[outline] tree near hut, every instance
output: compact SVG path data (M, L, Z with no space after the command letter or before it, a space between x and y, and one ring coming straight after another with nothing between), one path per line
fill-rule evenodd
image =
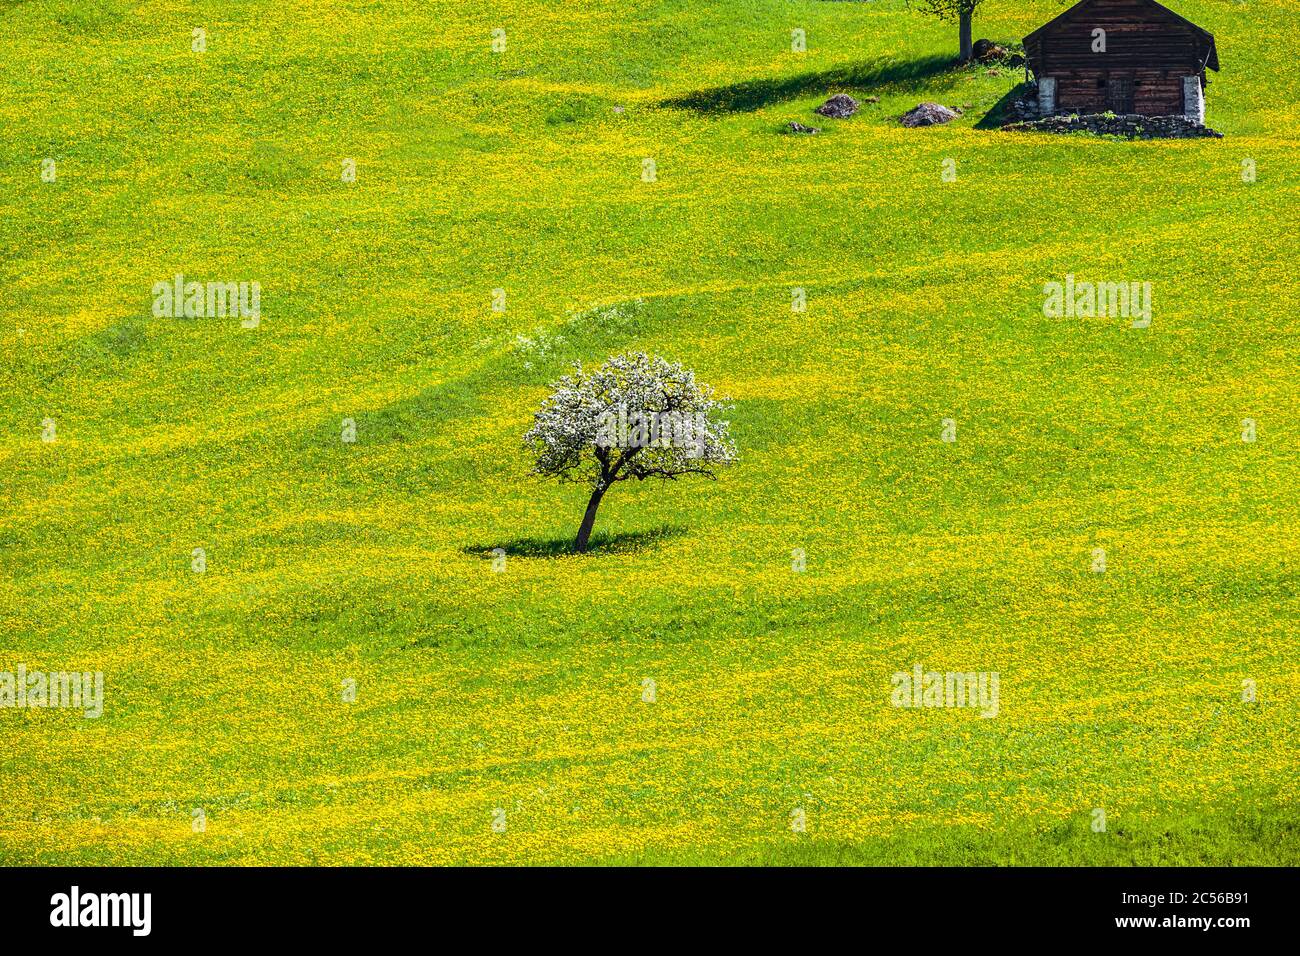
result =
M572 550L577 553L586 552L600 502L616 481L656 479L673 480L692 474L715 480L717 467L736 461L736 451L727 422L717 417L730 408L713 397L714 389L697 382L694 372L660 357L637 352L612 357L594 371L585 370L579 361L572 372L550 386L552 391L535 414L533 427L524 436L524 445L537 455L532 472L539 476L588 485L592 491Z
M909 5L924 13L933 15L946 22L957 21L959 26L960 60L965 63L973 59L972 19L975 10L984 0L908 0Z

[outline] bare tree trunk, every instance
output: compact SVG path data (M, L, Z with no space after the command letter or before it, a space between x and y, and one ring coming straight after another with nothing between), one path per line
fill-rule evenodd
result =
M590 499L574 545L574 553L586 553L589 539L592 532L597 511L602 498L608 486L602 483L594 489Z
M972 11L964 10L959 13L960 53L960 58L963 63L970 62L973 58L972 27Z

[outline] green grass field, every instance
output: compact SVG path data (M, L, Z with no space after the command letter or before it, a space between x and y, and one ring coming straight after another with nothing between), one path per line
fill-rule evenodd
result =
M57 709L0 709L0 864L673 863L1294 864L1300 861L1300 613L1297 222L1300 23L1292 0L1169 0L1216 36L1223 68L1208 90L1208 120L1224 140L1138 142L977 129L1023 72L951 67L957 29L908 11L902 2L433 2L0 0L0 669L103 671L104 716ZM521 439L548 385L569 367L637 348L680 360L729 397L740 460L716 482L619 484L602 505L592 554L567 555L587 493L531 478ZM891 707L891 675L919 663L932 670L1000 673L1000 713ZM1152 283L1153 322L1044 316L1044 284L1065 278ZM197 281L259 281L262 319L154 317L152 286L178 273ZM974 35L1014 42L1062 10L1055 0L988 0ZM968 108L952 125L908 131L896 117L925 99ZM848 120L821 119L811 108L835 91L879 99ZM793 119L823 128L819 136L781 135Z

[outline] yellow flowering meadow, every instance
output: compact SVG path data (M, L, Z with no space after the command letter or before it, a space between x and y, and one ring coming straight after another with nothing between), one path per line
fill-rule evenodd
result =
M1223 140L1129 142L979 129L1022 72L947 66L956 31L889 0L857 5L811 2L508 4L210 3L31 0L1 15L0 308L0 864L1135 863L1295 864L1298 834L1300 441L1294 385L1300 352L1294 51L1300 25L1284 0L1179 0L1178 11L1215 33L1224 68L1208 91L1208 120ZM521 439L549 385L571 366L638 349L680 361L725 395L740 459L715 481L621 482L602 503L590 554L569 555L588 490L534 479ZM1077 281L1151 283L1153 321L1047 315L1045 285ZM258 282L261 320L157 315L155 283ZM18 671L103 673L103 710L6 705L4 677ZM998 675L996 710L898 705L899 677L921 672ZM977 35L1013 42L1060 11L1054 0L992 3L976 19ZM965 108L951 125L904 130L896 117L927 99ZM847 121L811 113L831 92L853 93L862 109ZM791 119L822 128L815 137L782 134ZM807 53L790 51L791 24L807 31Z

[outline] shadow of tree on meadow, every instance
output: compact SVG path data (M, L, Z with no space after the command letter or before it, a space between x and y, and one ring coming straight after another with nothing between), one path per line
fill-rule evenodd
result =
M750 112L767 106L814 94L857 91L879 91L887 87L902 90L922 87L929 78L960 66L953 58L939 54L911 61L855 64L828 70L772 79L751 80L725 86L695 91L667 99L657 104L662 108L691 110L699 113Z
M468 545L462 548L461 552L491 560L493 549L502 548L508 557L554 558L572 554L575 535L550 538L531 537L485 544ZM645 550L659 541L681 536L688 530L682 526L664 525L644 531L611 533L598 531L590 537L588 554L627 554Z

